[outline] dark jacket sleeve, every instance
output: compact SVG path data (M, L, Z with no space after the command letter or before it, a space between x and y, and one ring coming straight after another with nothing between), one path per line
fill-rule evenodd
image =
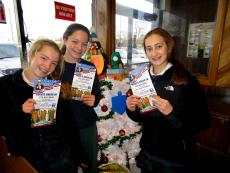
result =
M98 105L101 98L101 92L100 88L99 81L97 73L96 72L94 81L93 85L92 94L95 95L95 100L94 107L96 107Z
M1 116L0 127L0 134L1 136L6 134L7 130L8 132L6 124L10 123L9 122L9 117L7 116L8 112L7 114L7 108L9 108L9 106L7 106L9 102L8 103L8 99L7 99L5 94L7 94L5 90L4 84L1 78L0 81L0 91L1 95L0 100Z
M87 155L86 154L83 146L80 139L79 131L75 123L73 115L70 104L68 100L59 99L59 101L57 111L57 124L59 127L64 137L64 138L71 150L71 154L73 158L78 164L83 163L89 166L90 166L90 163Z
M126 112L129 118L134 121L140 123L142 122L141 115L140 116L140 112L137 107L135 111L130 111L130 110L126 108Z
M1 113L0 128L0 135L5 135L14 134L18 132L20 126L19 125L22 120L22 118L23 114L21 105L18 105L15 100L11 91L8 88L10 87L7 87L7 82L5 79L1 78L0 81L0 95L1 93L0 102Z

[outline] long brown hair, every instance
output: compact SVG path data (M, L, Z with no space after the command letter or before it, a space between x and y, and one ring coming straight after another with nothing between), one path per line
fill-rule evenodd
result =
M168 31L165 30L161 28L156 28L148 32L145 36L143 42L143 46L146 54L146 47L145 43L146 39L152 35L156 34L157 35L161 36L164 40L166 44L168 49L167 58L168 62L170 62L174 65L175 69L174 73L173 74L172 79L171 79L174 84L186 84L191 76L191 75L183 66L176 58L175 60L174 53L174 45L175 43L173 38Z

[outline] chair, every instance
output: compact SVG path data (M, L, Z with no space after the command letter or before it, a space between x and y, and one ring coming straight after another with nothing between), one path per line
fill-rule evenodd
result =
M0 136L0 172L3 173L38 173L32 166L25 158L21 156L17 156L9 155L6 143L4 136Z

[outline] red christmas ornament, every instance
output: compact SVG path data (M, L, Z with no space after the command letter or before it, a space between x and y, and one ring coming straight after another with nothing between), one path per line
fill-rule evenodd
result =
M101 135L98 135L97 139L98 137L98 142L101 142L102 140L102 139Z
M107 105L102 105L101 108L102 111L105 112L109 109L108 108Z
M120 131L119 129L119 135L121 136L125 136L125 130L121 129Z

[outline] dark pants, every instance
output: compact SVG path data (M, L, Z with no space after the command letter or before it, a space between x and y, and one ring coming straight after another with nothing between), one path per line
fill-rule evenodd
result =
M42 153L41 152L40 157L35 158L35 156L30 156L26 157L26 158L36 170L40 173L76 173L77 171L77 165L71 158L68 149L60 151L55 151L55 148L54 150L51 154L51 152Z
M191 173L193 172L188 168L182 168L168 167L160 167L162 168L157 168L154 170L153 170L150 172L147 170L147 171L143 169L141 169L141 173Z
M141 167L141 173L194 173L194 170L192 166L182 165L184 166L167 166L161 163L150 158L148 154L145 154L145 152L141 151L138 156L136 162L137 160L137 165L140 169Z
M96 173L97 171L97 162L98 146L97 131L97 127L95 122L93 125L87 128L81 129L80 132L81 141L84 147L86 154L87 154L92 165L93 166L89 169L83 169L83 172L86 173Z

